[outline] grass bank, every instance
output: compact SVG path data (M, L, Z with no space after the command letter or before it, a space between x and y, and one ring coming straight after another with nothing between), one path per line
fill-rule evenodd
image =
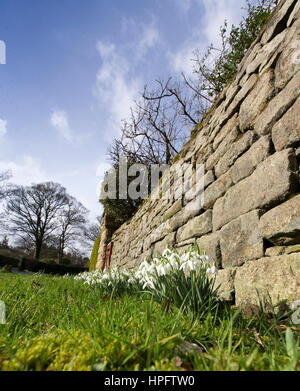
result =
M300 370L300 346L299 329L291 324L288 317L268 317L262 314L250 319L245 319L237 309L224 305L216 312L208 312L205 318L198 319L194 314L184 313L175 307L153 301L149 296L140 293L109 296L97 285L89 286L70 277L65 278L39 274L30 276L0 273L0 299L6 304L6 324L0 324L0 370L156 370L267 371Z

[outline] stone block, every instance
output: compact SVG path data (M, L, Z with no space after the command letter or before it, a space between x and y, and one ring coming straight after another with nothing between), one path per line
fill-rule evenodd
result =
M223 227L220 232L220 243L222 258L222 266L224 269L230 267L241 266L246 262L254 259L258 259L264 257L264 249L263 240L259 232L259 220L260 212L256 210L239 217Z
M257 141L253 144L251 148L238 159L230 170L230 176L234 184L235 184L251 175L259 164L267 158L271 154L272 148L270 136L263 136Z
M298 171L297 159L292 148L276 153L269 157L258 166L251 176L243 180L228 190L224 197L220 198L215 202L213 210L213 227L215 231L234 219L252 210L270 208L286 200L288 196L294 192L299 188L297 171Z
M187 224L180 228L178 230L176 239L178 243L191 238L195 238L206 234L212 231L212 212L213 211L209 210L207 211L201 215L196 217L188 222Z
M280 205L272 209L268 212L262 216L259 226L261 236L266 239L270 242L278 246L296 244L300 244L300 195L298 195Z
M256 137L252 131L248 131L237 140L228 147L228 149L218 162L215 167L215 173L218 178L223 174L227 172L237 159L240 156L254 143Z
M205 235L197 239L197 244L199 248L200 252L205 251L205 252L213 262L215 262L217 268L221 268L221 254L220 247L219 232L211 234Z
M220 144L215 152L212 153L208 158L205 164L205 167L207 171L211 170L218 162L221 157L226 153L228 149L232 144L240 135L240 133L237 127L234 127L227 135Z
M279 151L283 149L300 145L300 96L294 104L286 113L275 125L272 130L272 139L275 146L276 151Z
M297 54L298 47L297 42L300 38L299 26L298 28L293 34L293 38L287 44L284 48L277 61L275 68L275 81L274 85L275 89L282 89L290 80L300 69L300 63L295 63L294 59Z
M206 210L211 209L215 203L217 199L223 196L226 192L233 184L233 182L230 173L225 173L225 174L221 176L207 188L204 192L204 198L203 209Z
M282 255L286 255L296 253L300 253L300 244L292 246L277 246L271 247L266 250L265 255L271 257Z
M259 52L257 54L254 60L248 65L246 70L247 74L251 74L258 71L260 69L264 68L265 64L266 66L270 60L280 47L286 36L286 31L283 31L283 32L277 35L272 41L267 44L263 45Z
M232 102L226 111L226 114L230 117L231 113L238 109L239 106L248 94L251 89L253 88L257 81L257 75L253 74L249 78L234 98Z
M230 268L222 270L218 270L215 281L214 286L214 288L219 288L218 290L219 296L222 300L227 301L233 301L235 296L234 293L234 279L237 269L238 268Z
M270 101L268 105L260 115L257 119L254 124L254 131L260 135L265 135L271 133L272 128L276 121L282 117L289 108L293 105L296 100L300 95L300 72L298 72L291 80L283 90L279 93Z
M151 244L155 243L158 241L159 241L172 232L172 229L170 225L170 221L169 220L163 223L153 231L150 235L150 240Z
M161 254L167 247L172 248L174 247L175 243L175 237L176 233L174 232L165 237L162 241L155 243L153 253L154 256L158 255L156 254Z
M238 113L236 113L232 118L228 120L226 124L220 129L216 135L212 135L213 149L216 150L228 134L234 130L238 130Z
M164 222L165 221L169 219L174 215L179 212L182 208L182 199L175 201L171 207L166 211L163 217Z
M274 73L271 69L270 71L266 72L261 76L251 92L243 102L241 106L239 114L240 126L241 131L247 130L253 127L253 123L256 118L267 104L267 100L273 90L272 81L274 77Z
M297 0L286 0L285 2L281 2L279 5L280 8L273 15L269 21L264 32L260 41L263 45L264 45L269 42L274 35L279 24L282 23L285 18L290 16L297 2Z
M280 301L287 300L289 303L300 298L300 254L285 255L276 257L267 257L247 263L237 270L234 281L236 305L241 308L249 304L255 305L259 305L258 292L263 301L267 301L271 299L273 305L277 305Z

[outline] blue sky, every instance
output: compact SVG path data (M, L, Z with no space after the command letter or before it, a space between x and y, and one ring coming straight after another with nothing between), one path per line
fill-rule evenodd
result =
M25 185L50 180L60 183L89 209L91 219L102 212L98 199L99 182L109 164L106 155L108 145L119 133L121 119L127 117L130 106L145 84L151 85L155 78L192 72L191 60L194 49L204 49L211 42L217 42L219 29L225 18L231 23L239 23L242 13L242 3L231 0L0 0L0 39L6 43L6 65L0 65L0 171L10 169L13 175L12 182Z

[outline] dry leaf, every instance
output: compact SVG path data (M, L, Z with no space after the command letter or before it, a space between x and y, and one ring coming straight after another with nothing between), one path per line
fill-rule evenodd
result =
M176 356L175 359L175 364L176 368L178 368L182 366L183 362L180 356Z
M186 371L192 371L193 369L193 367L191 363L189 362L184 362L182 365L183 370Z

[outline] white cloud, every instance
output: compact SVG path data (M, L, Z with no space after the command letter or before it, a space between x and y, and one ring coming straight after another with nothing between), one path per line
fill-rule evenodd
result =
M7 132L7 120L0 119L0 137L5 135Z
M158 44L160 40L160 36L159 31L155 27L154 25L150 25L145 27L141 38L137 46L137 53L140 58L142 57L146 54L147 50Z
M110 164L106 162L100 162L97 167L96 170L96 177L103 179L106 172L111 168L111 164Z
M97 49L101 57L102 63L96 75L96 84L95 93L101 108L108 111L109 116L106 135L110 141L111 137L119 135L121 119L127 119L130 113L130 108L141 90L143 83L138 74L137 69L144 61L149 49L160 43L160 35L153 21L146 26L138 23L131 19L123 19L123 30L134 32L135 39L129 43L117 47L114 43L100 40L97 44Z
M195 57L193 52L197 49L204 54L208 45L212 42L216 47L220 46L220 28L224 23L225 18L228 22L228 26L234 24L238 24L241 19L243 12L240 2L237 6L236 0L192 0L187 2L190 8L194 7L198 8L197 12L201 12L200 24L193 27L191 30L189 37L176 52L168 52L168 57L170 65L175 72L183 72L191 76L193 70L193 64L191 60Z
M130 112L130 107L133 101L137 96L140 86L139 78L130 76L130 68L129 63L126 58L117 52L115 45L99 41L97 45L97 49L102 59L102 64L96 76L96 95L101 106L107 110L109 114L109 129L107 129L110 137L117 134L119 130L121 120L127 118Z
M65 111L58 110L54 110L51 116L50 120L51 124L67 142L71 142L73 141L73 137L72 132L69 125L68 117Z
M42 169L41 169L39 161L35 160L32 156L24 156L23 160L19 163L11 161L0 161L0 172L8 170L10 171L12 175L11 182L18 185L23 185L27 186L33 183L38 183L50 180Z

